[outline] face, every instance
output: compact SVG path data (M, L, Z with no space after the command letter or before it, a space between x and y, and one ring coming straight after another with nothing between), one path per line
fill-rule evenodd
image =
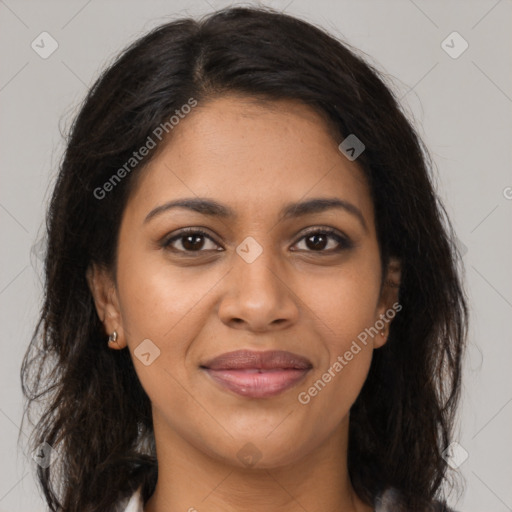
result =
M245 97L226 96L197 107L172 131L172 138L143 172L122 216L115 277L97 269L88 276L99 313L108 332L118 331L117 348L129 347L137 374L152 403L155 428L215 458L241 467L246 456L259 458L259 467L272 467L293 462L313 452L322 443L347 429L350 409L367 377L373 351L386 342L395 294L381 283L383 278L370 192L357 161L350 162L338 149L339 141L319 115L301 103L287 100L265 105ZM235 365L256 367L263 360L237 357L219 363L217 370L203 367L219 355L240 350L254 352L285 351L296 355L265 361L276 368L250 371ZM190 205L172 206L172 202L188 200Z

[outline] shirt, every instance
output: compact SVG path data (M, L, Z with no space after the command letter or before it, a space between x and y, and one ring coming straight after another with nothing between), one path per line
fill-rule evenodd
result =
M397 512L397 508L400 504L399 494L393 489L389 489L383 493L381 497L377 499L376 504L375 512ZM143 504L141 492L141 487L139 487L126 502L126 500L120 504L119 512L143 512ZM428 512L455 512L455 511L436 501Z
M129 499L127 503L120 503L119 512L143 512L143 502L141 492L141 487L139 487L133 494Z

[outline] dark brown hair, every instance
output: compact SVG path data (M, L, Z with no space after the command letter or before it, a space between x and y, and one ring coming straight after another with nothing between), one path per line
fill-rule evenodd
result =
M113 269L121 216L137 174L151 161L151 155L115 186L106 199L98 199L94 192L116 172L163 122L192 97L200 103L230 92L267 100L297 99L317 110L345 137L354 133L366 146L357 161L367 177L374 204L379 247L384 265L392 255L402 260L401 311L391 325L388 343L374 354L368 378L351 411L348 463L352 484L361 498L372 504L380 491L392 487L404 493L413 511L438 496L448 467L441 453L450 442L459 392L467 313L465 298L461 285L453 231L433 188L430 158L419 137L377 71L346 44L308 23L268 8L232 8L216 12L200 20L180 19L160 26L128 47L92 86L72 126L47 215L44 304L21 370L22 388L27 401L26 414L39 402L44 408L34 430L33 448L45 441L61 454L49 467L36 467L39 481L51 511L79 512L110 511L121 497L127 496L142 484L145 501L154 491L157 473L150 400L139 383L129 352L108 349L105 330L97 315L85 275L92 261Z

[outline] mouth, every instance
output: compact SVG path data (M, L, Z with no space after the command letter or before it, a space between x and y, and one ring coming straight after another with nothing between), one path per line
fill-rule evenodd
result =
M227 389L241 396L255 398L263 398L275 396L292 387L302 380L313 367L312 363L305 357L285 351L273 351L259 352L243 350L223 354L199 366L223 389Z

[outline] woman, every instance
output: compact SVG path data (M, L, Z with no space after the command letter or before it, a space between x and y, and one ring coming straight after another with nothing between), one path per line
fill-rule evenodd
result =
M452 229L432 186L427 151L377 73L351 50L319 28L271 9L231 8L199 20L183 19L162 25L130 46L92 87L74 123L48 213L45 303L22 369L22 383L29 407L44 398L44 412L36 427L33 446L45 454L36 471L51 511L297 511L448 510L442 496L447 470L446 453L458 404L467 312Z

